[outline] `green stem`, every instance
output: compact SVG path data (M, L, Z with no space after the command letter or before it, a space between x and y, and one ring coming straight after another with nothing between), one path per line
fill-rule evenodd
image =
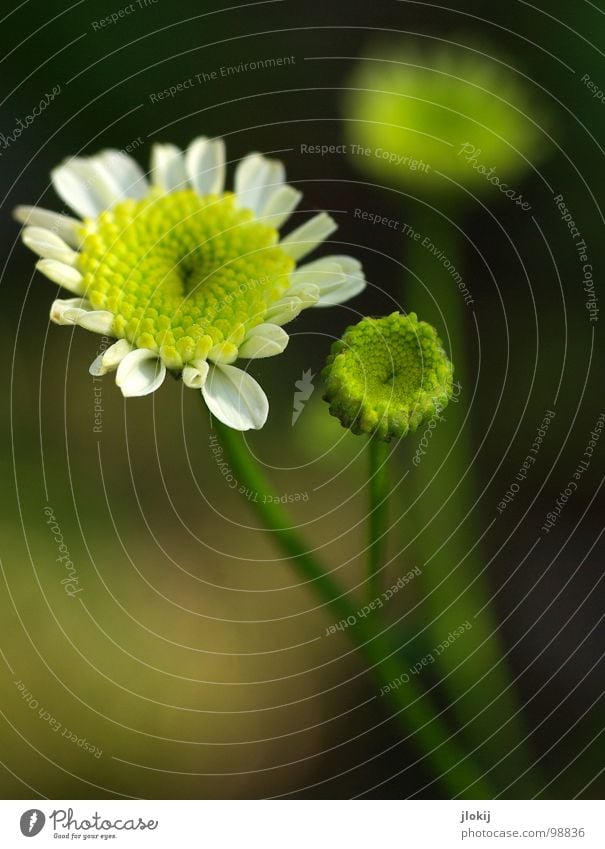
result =
M368 446L369 462L369 505L368 528L369 537L367 554L368 558L368 597L371 602L381 595L381 586L380 571L384 565L387 542L388 526L389 469L388 465L389 457L389 445L375 437L370 437Z
M405 300L423 319L434 324L450 350L455 369L455 381L462 385L456 404L451 402L434 431L418 469L414 469L409 479L414 504L410 510L411 519L419 531L413 547L423 566L422 577L426 590L427 621L432 622L437 642L468 619L473 629L439 656L438 661L446 692L469 741L487 766L500 762L491 773L502 788L512 783L515 797L529 798L540 788L532 770L521 781L517 778L532 765L523 743L526 734L520 715L516 694L500 640L498 622L489 603L491 594L483 573L486 562L478 542L481 533L474 475L475 460L467 415L474 391L476 370L471 363L469 340L474 338L473 304L468 302L452 268L462 275L460 237L454 222L464 226L457 209L449 209L450 221L439 211L420 203L413 224L422 237L409 243L411 268L421 281L410 278ZM474 298L481 281L463 280ZM427 236L440 253L437 257L421 242Z
M388 687L409 665L402 666L398 659L398 649L394 649L384 632L377 631L367 619L360 617L357 605L351 604L345 590L337 584L293 528L292 523L280 504L260 498L249 502L268 531L303 579L311 584L336 620L353 618L354 624L348 631L367 663L384 695L377 697L389 703L395 718L408 735L413 734L414 741L450 795L487 799L494 798L490 786L437 712L431 700L414 677L410 675L408 682L397 688ZM239 433L214 420L214 427L218 434L234 474L247 490L262 494L269 493L270 489L259 466L251 455Z

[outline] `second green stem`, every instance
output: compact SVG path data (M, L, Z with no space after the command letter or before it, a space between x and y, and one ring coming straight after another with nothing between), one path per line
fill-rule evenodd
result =
M370 437L368 446L369 464L369 507L368 526L369 530L368 549L368 597L371 602L380 596L381 590L380 572L384 565L387 545L388 523L388 501L390 484L388 467L389 453L389 445L375 437Z
M486 799L493 798L493 791L481 772L467 754L456 736L452 734L431 699L413 676L407 675L408 680L402 686L392 686L407 668L402 665L398 648L392 645L386 634L358 615L358 608L349 601L346 589L340 587L293 528L288 516L281 506L269 499L259 498L249 502L273 538L305 581L310 583L336 620L353 619L354 625L347 630L367 662L380 690L380 697L390 704L396 720L406 735L403 739L412 738L435 773L435 779L441 781L449 796ZM248 450L239 433L215 420L214 425L235 475L248 490L262 494L270 491L262 472Z

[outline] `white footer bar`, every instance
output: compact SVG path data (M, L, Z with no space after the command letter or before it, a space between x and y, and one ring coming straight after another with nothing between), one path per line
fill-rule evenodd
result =
M426 801L165 801L56 801L24 800L0 802L0 847L32 847L78 845L141 847L232 849L257 846L266 849L375 849L380 843L389 849L448 849L454 846L507 848L549 846L553 849L603 849L605 845L605 820L603 803L595 801L496 801L492 802Z

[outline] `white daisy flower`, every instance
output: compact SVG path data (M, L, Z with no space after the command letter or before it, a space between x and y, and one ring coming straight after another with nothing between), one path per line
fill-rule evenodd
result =
M89 371L96 376L115 370L117 386L126 397L150 394L162 384L168 369L180 374L186 386L200 390L211 412L222 422L238 430L260 429L267 419L268 403L265 393L248 372L233 365L238 359L263 358L283 353L289 338L283 327L307 307L336 305L360 293L366 285L359 261L338 254L301 265L297 264L333 233L337 225L327 213L318 214L280 239L278 230L288 220L302 194L286 183L283 164L253 152L236 167L234 192L225 191L225 149L223 140L195 139L184 152L172 144L157 144L152 148L150 183L137 162L118 150L106 150L91 158L70 158L52 172L52 183L59 196L80 217L74 218L36 207L18 206L14 216L23 224L22 241L40 257L36 268L75 297L54 301L49 317L57 324L77 325L118 340L93 361Z

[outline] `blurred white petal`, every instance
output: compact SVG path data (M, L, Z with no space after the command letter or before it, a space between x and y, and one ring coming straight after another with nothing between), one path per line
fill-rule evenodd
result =
M78 253L70 248L65 241L53 232L44 228L31 226L24 229L22 233L22 240L24 244L41 257L46 258L53 259L69 265L74 265L78 257Z
M267 222L277 230L286 222L302 197L302 193L291 186L285 184L278 187L268 198L260 211L260 217L263 219L271 219Z
M225 173L225 146L222 139L210 140L205 137L197 137L187 148L185 160L187 175L192 186L199 195L220 194L224 191Z
M42 259L37 262L35 267L49 279L67 289L78 295L83 294L83 278L80 272L73 267L53 259Z
M18 222L26 225L43 228L57 234L71 247L78 247L80 242L78 232L83 223L77 219L38 207L21 205L14 208L13 215Z
M330 236L337 228L336 222L326 213L320 213L290 233L280 241L280 247L296 260L300 259L313 250Z
M237 167L235 175L235 192L240 205L253 210L258 216L274 193L282 187L285 179L285 168L280 161L267 158L257 153L246 156Z
M149 185L142 169L134 159L120 150L112 149L106 149L95 157L108 172L112 174L121 191L123 199L128 197L139 199L145 197L149 190Z
M151 174L152 182L167 192L187 188L187 177L184 158L181 150L174 144L154 144L151 153Z
M74 157L52 171L51 176L53 186L62 200L83 217L95 218L103 211L123 199L119 184L113 175L95 158L86 158Z

